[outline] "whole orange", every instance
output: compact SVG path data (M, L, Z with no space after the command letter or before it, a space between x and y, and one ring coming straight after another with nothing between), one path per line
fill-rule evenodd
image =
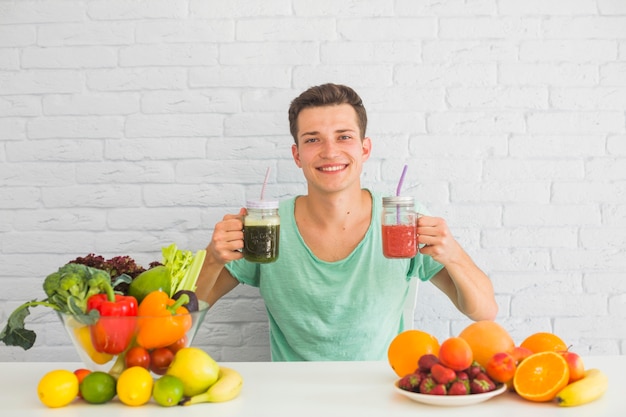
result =
M509 352L515 347L515 343L509 333L500 325L493 321L484 320L471 323L458 335L467 341L473 351L474 360L484 367L492 356L499 352Z
M564 341L558 336L552 333L546 332L537 332L527 337L520 345L520 346L528 349L534 353L549 351L555 352L568 350L568 348Z
M437 338L426 332L419 330L413 329L401 332L393 339L388 348L388 360L391 367L399 377L403 377L415 371L418 367L419 358L423 355L428 354L438 355L440 346Z
M461 371L466 369L473 363L473 353L469 344L465 339L458 337L450 337L441 344L439 351L439 359L442 364L456 371Z

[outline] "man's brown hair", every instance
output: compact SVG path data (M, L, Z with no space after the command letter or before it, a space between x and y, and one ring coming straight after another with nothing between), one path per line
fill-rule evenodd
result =
M297 119L299 114L303 109L315 107L348 104L354 108L357 116L357 123L360 131L361 139L365 137L367 122L366 110L360 97L352 88L342 85L329 83L312 87L302 93L292 101L288 112L290 132L297 146L298 140L297 136L298 130Z

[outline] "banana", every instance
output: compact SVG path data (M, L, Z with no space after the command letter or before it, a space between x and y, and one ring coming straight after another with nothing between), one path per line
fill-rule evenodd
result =
M593 368L585 371L585 377L568 385L559 392L556 397L559 406L576 406L588 403L601 397L608 388L608 377L601 370Z
M206 392L191 397L182 404L186 406L206 402L223 402L231 400L238 396L243 386L243 378L236 370L221 366L220 369L217 381L209 387Z

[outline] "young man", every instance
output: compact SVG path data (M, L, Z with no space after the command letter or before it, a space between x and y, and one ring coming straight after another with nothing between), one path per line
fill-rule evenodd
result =
M363 165L371 153L371 140L366 135L367 116L360 97L348 86L325 84L307 90L292 102L289 111L290 130L295 142L292 146L293 159L307 180L307 194L280 202L281 229L279 258L275 263L257 264L244 261L240 251L243 246L242 218L245 208L237 214L226 215L215 227L198 283L197 295L212 304L240 283L259 287L269 315L272 359L276 361L295 360L383 360L393 336L403 330L402 313L411 279L429 280L449 297L459 310L473 320L494 319L498 309L490 280L474 263L453 237L443 219L429 216L419 217L418 224L419 243L425 245L413 259L387 259L382 254L381 231L382 196L361 187L360 177Z

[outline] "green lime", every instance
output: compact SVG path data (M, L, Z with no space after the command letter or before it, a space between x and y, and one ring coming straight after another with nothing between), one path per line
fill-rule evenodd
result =
M116 381L114 377L106 372L98 371L94 371L84 377L84 378L80 384L80 392L84 400L93 404L100 404L108 402L116 396Z
M157 404L166 407L175 406L182 400L184 388L182 381L177 377L170 375L164 375L155 381L153 389L153 397Z

